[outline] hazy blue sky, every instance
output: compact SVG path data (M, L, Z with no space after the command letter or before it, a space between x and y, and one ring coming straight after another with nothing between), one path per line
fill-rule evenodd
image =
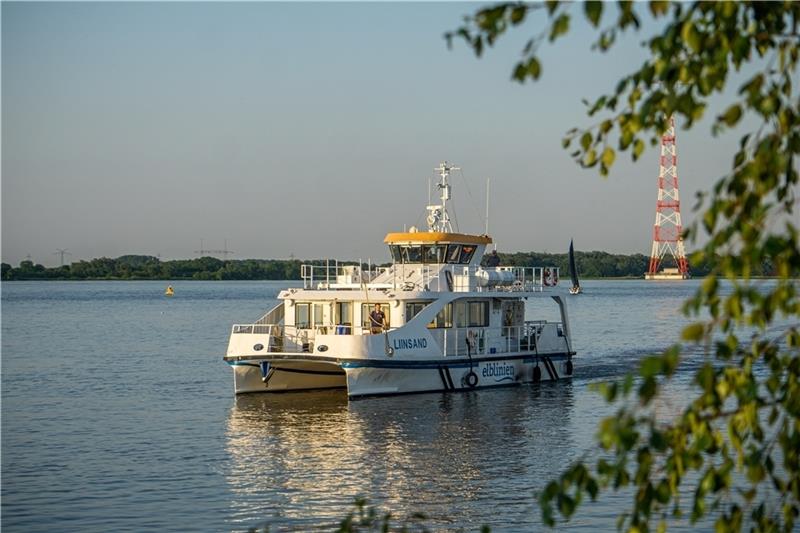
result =
M606 181L593 170L580 170L560 146L561 135L572 126L588 124L581 101L611 89L616 79L638 66L645 56L640 44L648 32L628 37L609 55L589 51L593 37L583 24L575 24L565 40L543 48L543 81L523 86L510 81L510 71L529 32L519 32L479 60L459 42L449 51L442 35L480 4L442 3L2 3L2 260L15 265L28 254L44 265L58 265L57 248L67 248L70 261L130 253L159 255L163 259L195 257L202 238L205 248L222 249L225 238L234 258L358 258L388 261L382 240L385 234L415 224L423 227L428 181L441 159L458 164L464 171L453 176L455 212L462 232L482 233L486 177L492 178L490 230L501 251L565 251L572 236L578 249L649 253L657 188L658 150L649 148L639 165L630 164L627 155ZM685 221L690 218L696 190L705 189L728 169L736 135L713 140L706 120L689 132L678 132L679 173Z

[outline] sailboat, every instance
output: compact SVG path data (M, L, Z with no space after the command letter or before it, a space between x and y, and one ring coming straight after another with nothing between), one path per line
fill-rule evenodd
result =
M577 272L574 255L573 242L571 238L569 249L569 271L571 277L572 285L569 289L569 293L574 295L582 293L582 289L579 282Z

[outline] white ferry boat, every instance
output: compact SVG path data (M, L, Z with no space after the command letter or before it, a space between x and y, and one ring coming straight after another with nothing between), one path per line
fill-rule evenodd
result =
M354 265L302 265L303 288L288 288L279 294L280 303L252 324L233 324L225 360L233 368L235 393L277 392L346 387L349 397L477 389L570 378L573 370L570 330L565 301L554 291L560 274L555 267L480 266L485 249L493 240L487 235L454 234L446 205L452 194L448 177L455 168L444 161L437 169L440 177L441 204L428 206L428 230L390 233L385 237L392 259L392 266L371 268ZM530 309L542 305L556 305L548 315L559 318L553 321L526 317L526 303Z

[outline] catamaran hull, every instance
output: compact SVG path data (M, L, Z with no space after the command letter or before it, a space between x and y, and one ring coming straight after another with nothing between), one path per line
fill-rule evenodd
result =
M264 368L260 361L228 361L234 372L234 385L236 394L263 392L283 392L322 389L343 388L347 386L345 373L338 366L327 363L307 362L296 362L276 364Z
M282 362L266 368L259 362L229 362L234 372L235 392L239 394L257 392L279 392L337 388L347 388L348 397L390 395L442 391L460 391L568 379L573 374L573 365L570 355L564 353L547 355L474 361L435 361L413 362L373 360L355 361L344 361L338 364L305 362Z

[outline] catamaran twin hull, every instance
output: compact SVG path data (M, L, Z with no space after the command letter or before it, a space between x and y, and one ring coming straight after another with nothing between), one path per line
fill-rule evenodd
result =
M570 353L555 353L547 355L517 355L500 358L451 358L446 361L430 360L396 362L314 357L307 359L297 355L273 355L268 358L251 359L245 358L227 362L233 367L236 393L273 392L339 388L347 388L349 397L441 391L466 390L559 380L571 377L573 369Z

